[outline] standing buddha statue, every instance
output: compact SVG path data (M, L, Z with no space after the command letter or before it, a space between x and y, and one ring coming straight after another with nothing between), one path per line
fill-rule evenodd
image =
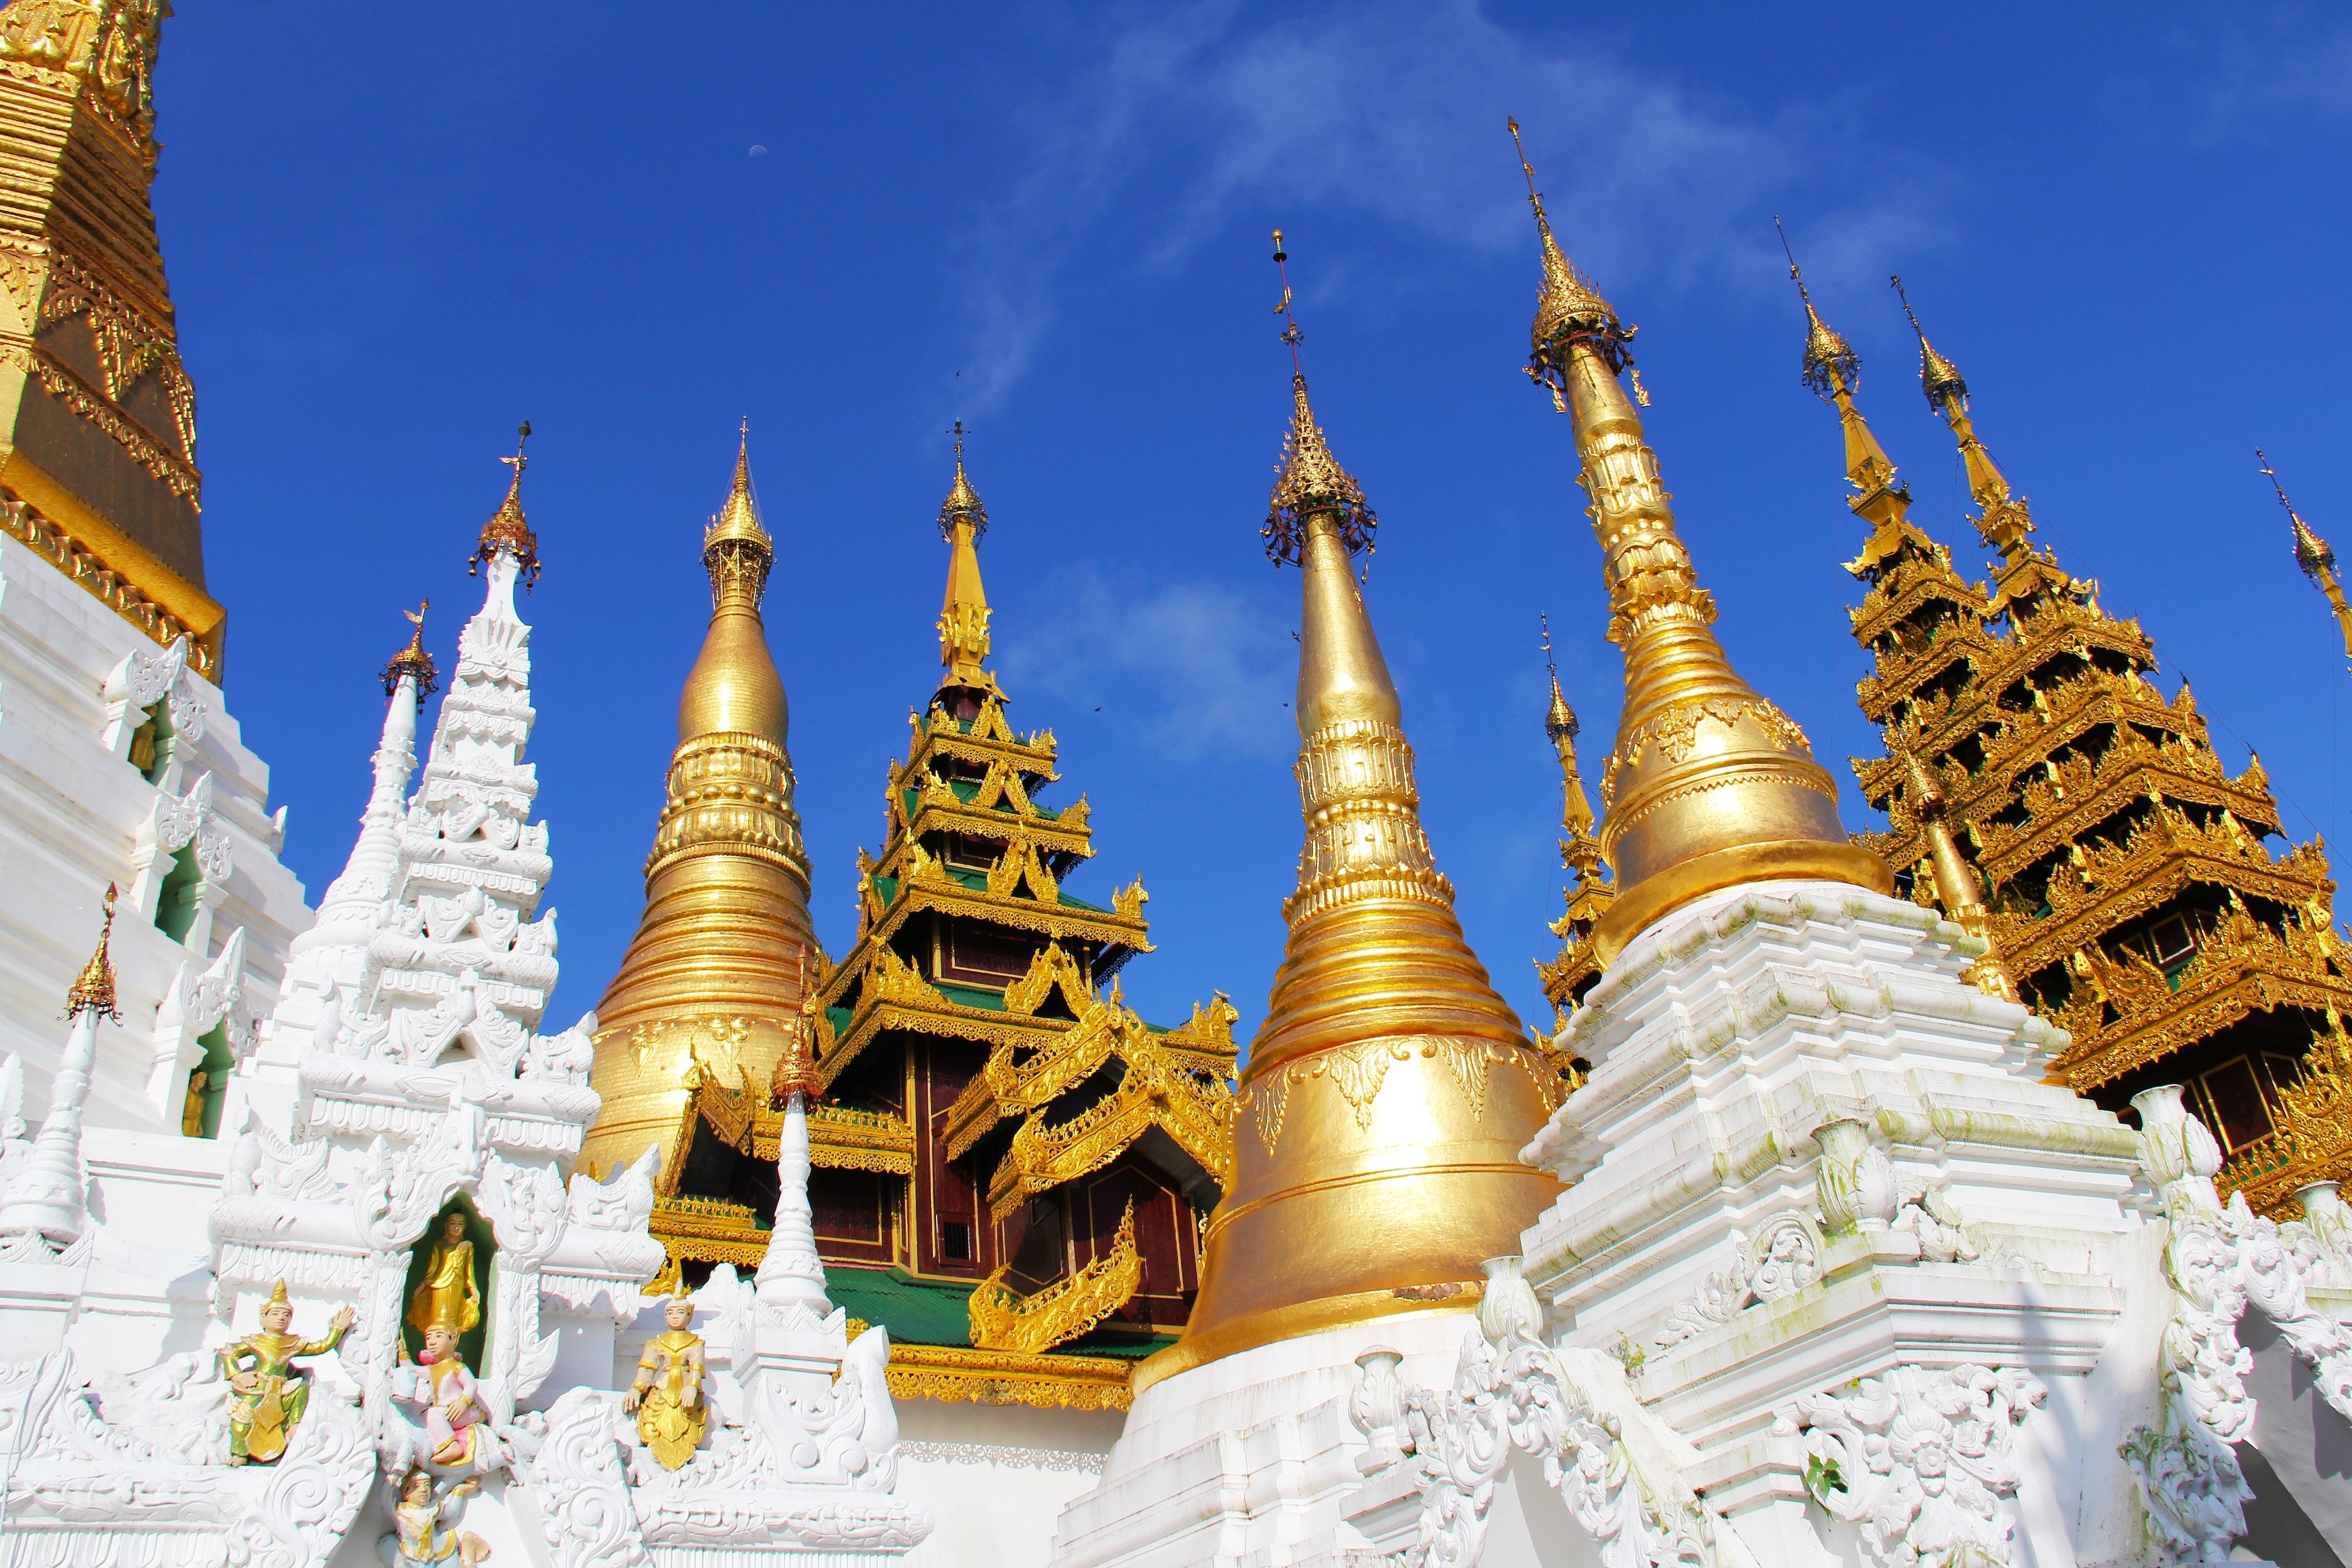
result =
M436 1328L446 1328L457 1335L472 1331L481 1321L481 1298L474 1267L473 1248L466 1235L465 1215L454 1208L444 1216L442 1236L434 1242L424 1278L411 1297L406 1321L422 1336Z
M705 1364L704 1340L688 1328L695 1310L690 1297L674 1294L663 1306L667 1331L647 1341L631 1386L623 1395L623 1411L635 1414L640 1436L664 1469L677 1470L689 1460L703 1437L709 1410L702 1391Z
M333 1314L325 1338L307 1342L289 1332L293 1313L285 1279L280 1279L259 1312L261 1330L216 1352L220 1371L229 1385L230 1465L273 1462L282 1455L306 1410L310 1384L306 1373L291 1364L295 1358L325 1354L334 1350L355 1320L348 1305Z

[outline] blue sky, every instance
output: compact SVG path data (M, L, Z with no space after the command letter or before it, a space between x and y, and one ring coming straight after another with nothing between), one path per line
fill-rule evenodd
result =
M1223 988L1255 1027L1279 954L1300 829L1291 778L1297 575L1268 567L1256 537L1287 408L1266 231L1286 229L1318 414L1383 521L1367 592L1419 751L1426 821L1472 942L1523 1016L1545 1016L1530 966L1559 907L1557 773L1545 742L1538 614L1548 610L1596 776L1622 691L1568 426L1520 374L1538 266L1504 116L1520 118L1564 242L1641 334L1652 437L1737 667L1806 726L1863 826L1843 760L1875 746L1853 703L1853 548L1835 421L1797 382L1801 321L1769 222L1783 214L1824 313L1863 353L1864 409L1915 490L1914 518L1977 564L1951 441L1923 402L1890 269L1973 386L1979 427L2067 564L2154 633L2169 679L2190 674L2230 765L2260 750L2298 838L2343 825L2343 651L2251 455L2264 445L2313 525L2352 550L2345 159L2352 134L2352 24L2328 7L1994 6L1953 22L1891 7L1411 5L355 7L186 5L162 47L156 205L199 407L210 585L231 610L226 689L291 818L286 855L317 897L350 847L401 608L429 594L444 665L479 593L463 568L521 417L535 425L526 499L548 568L532 597L541 815L552 826L564 974L553 1022L593 1005L635 926L682 679L708 616L698 528L723 499L741 416L779 561L768 601L825 942L848 945L856 847L879 847L884 767L933 684L950 419L969 421L998 656L1015 721L1059 734L1066 798L1091 795L1098 856L1072 889L1096 898L1140 873L1160 950L1127 971L1129 1000L1165 1021Z

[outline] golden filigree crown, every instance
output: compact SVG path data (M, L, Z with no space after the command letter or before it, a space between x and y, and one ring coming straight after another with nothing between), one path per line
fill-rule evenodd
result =
M96 949L68 992L66 1016L69 1020L92 1010L120 1023L121 1016L117 1004L116 979L108 950L118 895L116 887L110 882L104 896L102 928Z
M437 666L422 643L425 617L430 603L426 600L421 603L417 612L402 612L415 624L410 644L391 659L380 673L387 698L394 695L401 679L407 677L415 679L417 699L420 702L437 689Z
M1286 437L1267 520L1261 531L1267 555L1275 563L1302 564L1307 517L1318 512L1335 513L1339 538L1349 555L1372 550L1378 521L1359 483L1337 462L1313 416L1303 374L1294 374L1294 420Z

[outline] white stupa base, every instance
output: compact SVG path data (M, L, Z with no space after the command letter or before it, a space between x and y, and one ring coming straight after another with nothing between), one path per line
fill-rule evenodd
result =
M1360 1353L1382 1347L1402 1352L1404 1382L1441 1384L1450 1377L1462 1334L1475 1330L1475 1314L1459 1309L1401 1314L1258 1347L1171 1376L1139 1394L1097 1486L1068 1505L1054 1532L1054 1568L1294 1568L1346 1563L1372 1544L1348 1519L1365 1480L1355 1461L1367 1444L1347 1414Z

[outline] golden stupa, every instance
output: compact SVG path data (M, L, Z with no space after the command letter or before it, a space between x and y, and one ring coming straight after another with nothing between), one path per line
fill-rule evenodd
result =
M704 645L680 694L677 744L646 874L646 904L637 932L599 1006L593 1084L604 1101L583 1147L583 1157L602 1164L635 1159L653 1142L665 1151L657 1190L674 1191L694 1086L713 1076L729 1087L766 1084L800 1016L807 957L815 947L807 905L810 879L787 748L788 701L765 638L760 606L775 552L751 493L746 431L727 502L703 538L714 605Z
M1835 785L1797 724L1736 674L1710 628L1717 612L1676 531L1669 497L1620 374L1632 366L1628 347L1634 333L1561 253L1522 153L1545 267L1528 372L1573 419L1590 514L1601 548L1612 616L1606 636L1625 654L1625 696L1616 743L1602 776L1601 847L1615 874L1615 899L1591 935L1597 959L1605 968L1630 939L1675 909L1718 889L1765 880L1824 879L1892 892L1893 874L1877 856L1850 842L1837 816Z
M1370 547L1376 521L1360 486L1335 460L1312 415L1304 374L1293 375L1294 416L1265 533L1271 558L1302 566L1303 598L1297 717L1302 742L1297 768L1306 826L1297 892L1286 901L1287 947L1240 1085L1232 1187L1206 1226L1202 1289L1181 1342L1138 1368L1136 1387L1254 1346L1377 1317L1475 1305L1484 1259L1517 1251L1519 1236L1560 1190L1517 1154L1556 1106L1560 1083L1468 946L1419 817L1412 751L1401 726L1401 709L1350 562Z

